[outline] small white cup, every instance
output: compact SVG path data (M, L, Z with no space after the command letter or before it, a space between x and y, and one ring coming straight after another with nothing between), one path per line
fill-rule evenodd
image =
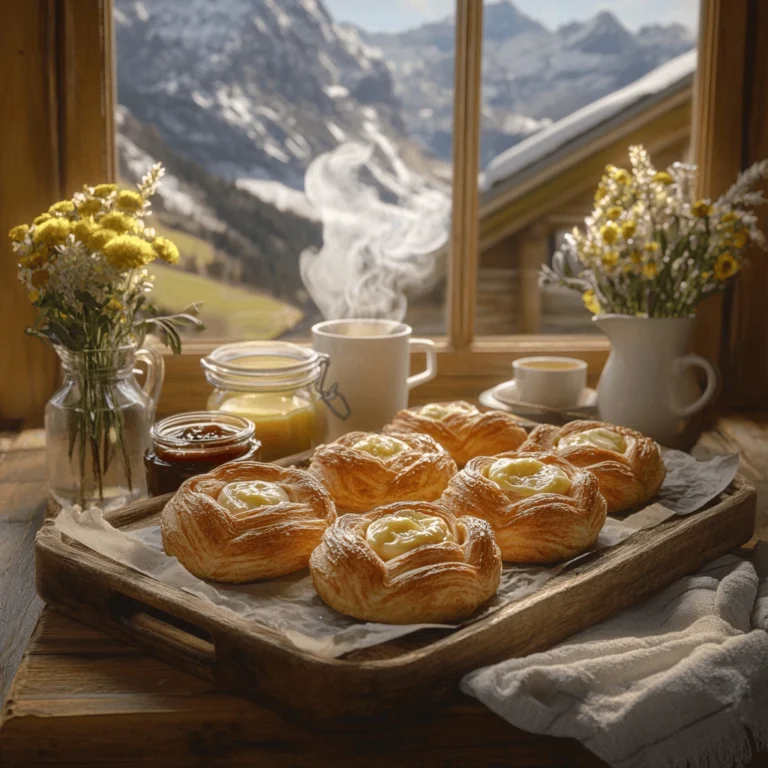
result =
M558 409L574 408L578 405L587 382L587 363L576 358L549 356L537 356L518 359L512 363L515 376L516 393L520 401Z
M350 418L343 420L332 414L328 415L328 440L332 440L350 431L377 431L392 420L398 411L407 407L409 390L434 378L437 372L437 359L435 344L427 339L411 338L412 328L404 323L388 320L345 319L321 322L312 327L313 346L315 350L328 354L330 358L327 381L336 383L350 410ZM415 348L426 353L426 371L410 376L410 354Z

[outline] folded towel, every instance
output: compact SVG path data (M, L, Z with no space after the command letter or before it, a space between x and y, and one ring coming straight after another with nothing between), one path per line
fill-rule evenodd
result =
M575 738L610 765L622 768L715 768L744 765L751 759L753 745L758 751L768 749L768 543L760 542L748 560L734 555L723 556L696 574L680 580L646 602L580 634L546 652L507 661L475 671L461 680L462 691L475 697L516 727L536 733Z

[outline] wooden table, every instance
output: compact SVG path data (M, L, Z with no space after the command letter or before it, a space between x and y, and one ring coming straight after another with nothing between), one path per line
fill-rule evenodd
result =
M17 438L0 438L0 688L4 692L23 653L4 708L0 739L0 765L17 766L240 766L455 766L463 768L486 766L598 766L605 765L575 741L540 737L514 729L478 703L457 693L455 699L423 721L392 730L317 732L285 716L268 702L257 704L232 696L114 639L49 610L44 610L28 646L23 650L41 607L34 593L32 542L45 510L44 457L40 434L26 433ZM758 487L758 537L768 539L768 416L750 419L733 414L719 419L697 445L696 454L742 450L742 470ZM768 753L750 763L768 768Z

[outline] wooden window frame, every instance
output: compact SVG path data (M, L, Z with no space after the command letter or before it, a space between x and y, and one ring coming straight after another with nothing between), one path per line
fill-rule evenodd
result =
M414 391L417 400L476 396L484 389L509 377L512 360L530 354L569 354L588 361L590 382L595 384L609 352L606 338L583 335L521 335L478 338L474 329L479 248L478 179L481 96L483 9L482 0L456 0L456 44L454 114L453 210L450 243L451 254L447 297L448 335L438 341L438 378ZM49 185L25 190L23 205L14 206L12 214L0 211L3 226L32 216L53 197L70 195L85 181L116 179L114 108L116 102L114 68L114 35L111 0L10 0L7 17L12 20L11 34L21 35L21 24L34 22L35 35L26 39L27 54L41 57L40 90L48 96L41 114L48 126ZM742 34L737 24L723 24L736 6L751 0L737 0L726 5L725 0L701 0L700 57L693 135L696 141L695 158L711 161L726 129L709 130L722 117L713 107L728 91L728 82L741 77L732 66L710 66L723 58L726 41ZM15 287L13 301L0 303L0 318L12 339L0 349L0 368L21 362L36 380L12 383L9 393L0 389L0 418L15 417L39 423L43 404L55 385L57 366L55 357L39 343L20 336L31 315ZM189 341L181 355L166 357L166 379L160 413L203 407L209 390L198 361L216 345L212 342ZM701 336L708 346L723 324L721 306L703 311L699 326L707 331ZM6 257L0 267L6 280L15 280L15 264ZM717 179L731 175L732 163L726 163ZM20 47L14 43L3 46L7 57ZM11 172L0 167L3 182ZM704 185L706 189L715 186L709 178Z

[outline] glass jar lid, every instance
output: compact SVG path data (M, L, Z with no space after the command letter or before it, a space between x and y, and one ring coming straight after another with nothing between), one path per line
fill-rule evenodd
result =
M236 391L277 391L301 387L317 381L327 364L327 356L312 349L287 342L273 341L253 341L227 344L219 347L201 361L207 379L215 388Z
M167 450L206 451L243 443L254 438L255 427L252 421L239 416L213 411L194 411L168 417L154 424L151 429L151 437L156 448L162 448Z

